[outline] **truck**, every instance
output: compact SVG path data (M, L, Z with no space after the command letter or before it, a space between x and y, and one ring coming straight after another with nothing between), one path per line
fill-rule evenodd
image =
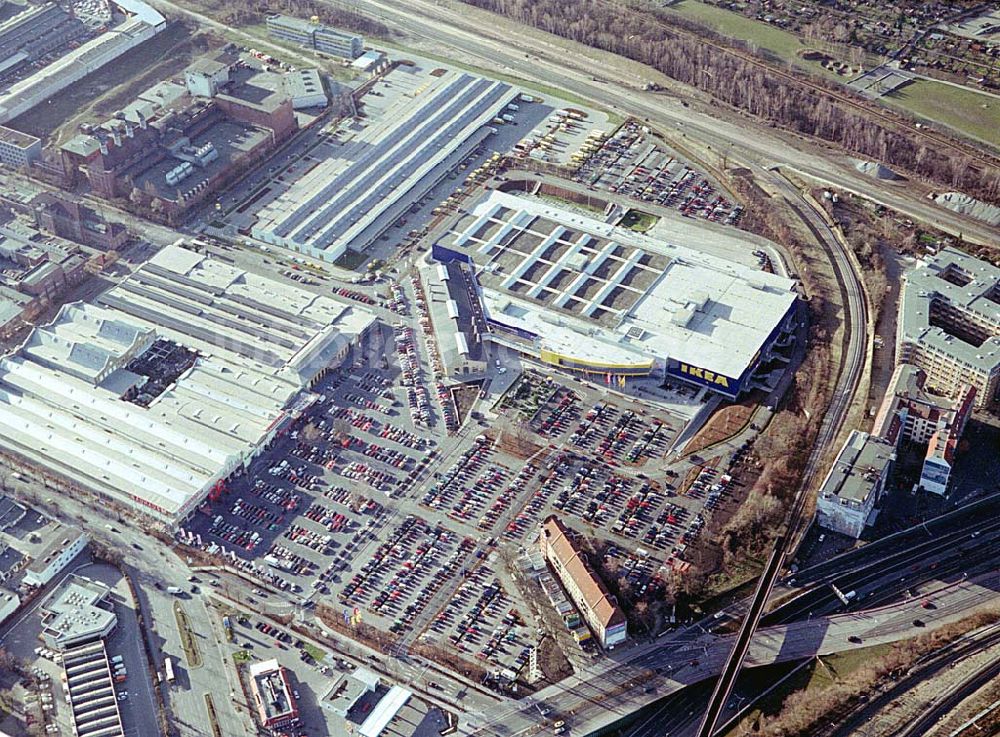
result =
M175 596L179 596L182 591L179 587L175 586L168 586L166 589L167 593Z

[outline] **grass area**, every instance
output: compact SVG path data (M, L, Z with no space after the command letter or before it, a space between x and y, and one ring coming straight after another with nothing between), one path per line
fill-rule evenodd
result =
M660 218L654 215L635 209L630 209L624 216L620 224L625 227L637 232L644 233L651 229L659 220Z
M974 91L931 80L918 79L900 90L880 99L885 104L950 128L959 133L1000 149L1000 100ZM756 43L758 48L785 62L790 62L802 69L844 82L846 78L826 69L820 63L804 60L800 54L813 48L794 34L760 21L748 18L734 12L706 4L697 0L680 0L664 10L705 26L729 38Z
M789 677L769 695L758 703L748 714L728 735L733 736L745 733L741 725L754 724L761 716L778 712L787 696L797 691L822 689L844 680L864 666L882 657L892 650L893 644L886 644L849 650L826 656L813 661ZM759 676L769 682L775 680L788 671L781 666L760 669ZM782 668L782 673L772 673L772 669Z
M196 668L202 666L202 660L200 652L191 629L189 620L180 603L175 601L174 606L174 612L183 650L189 668Z
M976 139L996 148L1000 148L1000 99L970 90L931 80L917 79L898 90L881 98L884 103L930 121L934 121L952 129L959 133Z
M326 651L308 642L303 642L303 649L317 662L323 662L327 654Z
M798 54L808 48L796 35L764 22L745 17L741 14L706 4L697 0L680 0L678 2L665 8L666 12L676 14L686 19L707 27L726 37L755 43L760 50L765 50L786 61L792 61L801 65L806 64Z
M237 665L246 663L250 661L252 657L249 651L245 650L241 650L234 653L232 657L234 661Z

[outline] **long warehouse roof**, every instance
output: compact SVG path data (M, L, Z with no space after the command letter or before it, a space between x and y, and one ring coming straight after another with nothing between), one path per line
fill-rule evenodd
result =
M368 124L353 140L346 142L336 156L321 162L259 213L255 233L265 240L280 240L290 245L303 245L319 250L330 250L355 241L400 197L438 166L477 130L490 121L502 107L516 97L517 91L508 84L485 79L461 72L449 72L428 82L413 98L406 96L376 121Z
M64 306L51 324L35 329L16 352L0 359L0 443L102 491L140 499L174 515L193 497L237 466L284 414L298 393L374 319L369 312L170 246L125 280L98 298L99 305L77 303ZM146 380L131 363L137 359L156 364L156 357L146 360L154 340L182 346L194 357L147 406L123 400L128 392L141 392Z

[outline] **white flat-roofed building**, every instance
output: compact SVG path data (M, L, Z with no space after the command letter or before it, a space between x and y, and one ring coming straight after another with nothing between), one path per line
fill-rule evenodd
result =
M980 408L994 404L1000 397L1000 268L949 247L920 264L905 277L900 309L896 349L897 362L912 364L926 372L928 388L948 397L965 385L970 385L976 389L976 406Z
M20 599L18 594L4 589L0 589L0 624L16 612L20 606Z
M817 520L820 527L856 538L860 537L865 527L874 520L873 512L884 491L895 455L895 447L892 443L858 430L853 430L837 457L819 492L817 503Z
M399 685L394 685L389 691L379 702L362 724L359 731L360 737L379 737L384 734L392 721L413 695L411 691Z
M177 247L168 247L92 304L66 304L51 324L36 328L17 351L0 359L0 445L172 527L199 505L211 489L254 458L276 433L308 405L311 395L306 392L329 368L336 367L375 321L371 313Z
M60 651L107 638L117 625L117 617L109 600L111 589L101 582L77 575L70 575L49 596L40 607L42 622L42 636L48 647Z
M325 107L329 101L324 88L323 82L318 70L314 68L304 68L289 72L282 76L284 89L291 100L294 109L300 109L318 107Z
M42 154L41 139L4 126L0 126L0 162L15 167L25 166L40 159Z
M354 672L342 674L339 678L335 679L330 689L323 698L321 702L322 708L341 717L346 717L350 711L365 694L375 692L380 684L381 680L378 674L364 668L357 668Z
M426 81L343 142L330 157L322 160L297 179L286 191L267 203L256 213L257 221L250 232L256 239L327 261L336 261L349 247L360 251L371 243L420 197L444 177L453 158L475 147L489 132L488 124L519 92L506 83L484 79L467 73L450 71L438 77L427 76Z
M468 259L480 266L481 302L492 332L486 337L535 359L567 370L597 375L669 375L734 398L748 388L755 369L768 358L773 345L793 327L797 298L796 281L688 247L675 245L539 201L494 190L474 207L455 230L440 239L431 253L440 260Z
M51 541L31 562L27 567L23 582L26 586L39 587L46 585L58 575L89 543L89 537L77 528L63 527L56 531L55 535Z
M308 20L282 15L273 15L266 18L267 31L271 37L313 48L317 51L352 60L363 54L363 37Z

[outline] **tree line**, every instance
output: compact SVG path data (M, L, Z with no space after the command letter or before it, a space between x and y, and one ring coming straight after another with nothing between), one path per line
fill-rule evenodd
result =
M612 4L599 0L462 0L468 3L561 37L649 65L677 81L697 88L733 107L793 131L835 143L853 153L907 171L944 186L957 188L975 197L992 202L1000 202L1000 169L973 163L967 155L933 146L917 133L884 125L860 111L791 78L771 74L767 69L735 54L726 54L694 37L674 31L657 12L619 3ZM714 32L694 25L699 35L723 42ZM678 28L692 28L690 24L671 18L669 23Z
M384 23L365 15L350 7L337 7L312 0L243 0L243 2L229 3L219 0L202 0L199 4L210 10L219 21L234 26L245 26L263 22L267 15L280 14L307 19L315 16L324 24L372 37L387 38L392 34Z

